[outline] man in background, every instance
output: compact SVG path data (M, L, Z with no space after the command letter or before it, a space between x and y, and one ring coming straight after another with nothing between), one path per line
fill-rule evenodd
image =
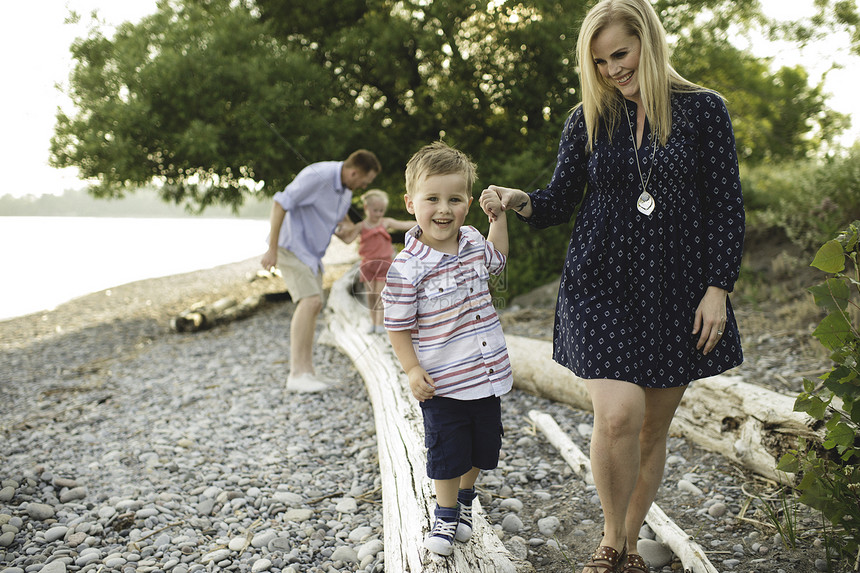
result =
M381 171L381 165L374 153L361 149L354 152L344 161L328 161L311 164L304 168L284 190L275 194L270 219L269 248L260 260L265 270L279 269L292 300L297 303L290 326L290 371L286 386L288 390L300 392L313 392L325 390L331 382L315 374L312 357L316 319L323 306L322 294L323 256L334 234L339 236L352 228L353 224L347 215L351 203L353 191L367 187Z

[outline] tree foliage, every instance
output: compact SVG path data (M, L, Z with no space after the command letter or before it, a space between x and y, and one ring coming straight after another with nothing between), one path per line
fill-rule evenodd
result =
M579 82L573 55L579 23L594 0L538 0L529 3L507 0L321 0L313 4L284 0L160 0L157 12L136 25L126 24L110 39L97 26L71 46L76 64L69 81L74 112L58 114L52 145L52 163L57 167L77 166L82 177L96 179L93 194L113 198L150 182L160 183L163 198L199 210L215 204L239 206L247 196L267 196L282 188L307 162L344 158L359 146L376 151L385 169L376 184L398 197L402 191L403 169L409 156L422 145L441 137L470 154L479 166L479 187L491 183L532 189L548 182L563 120L579 99ZM728 98L742 155L749 162L801 158L835 135L842 125L840 116L828 109L819 86L811 86L802 67L770 73L765 63L735 49L728 41L729 27L763 26L756 0L659 0L655 5L674 43L676 66L687 78L722 92ZM525 230L517 243L528 252L544 252L546 244L564 245L566 229L533 235ZM558 274L564 247L556 245L534 273L536 281ZM476 212L470 222L480 227L486 224ZM849 26L846 15L838 25Z
M777 469L793 473L802 472L802 478L797 486L800 501L819 510L834 528L827 543L847 559L853 559L860 547L860 325L858 321L860 286L860 267L858 263L860 239L860 221L854 221L835 238L828 241L820 248L811 265L830 275L824 282L809 289L826 315L812 334L831 352L832 370L820 376L818 383L804 378L804 390L797 398L794 409L805 413L825 425L824 442L818 448L801 438L798 448L787 453L781 458Z
M242 205L243 194L255 194L257 181L266 181L277 187L304 164L302 159L285 152L277 133L267 124L289 118L288 128L294 145L310 156L321 155L338 146L338 126L351 120L351 111L330 104L332 75L270 38L248 8L226 2L160 2L158 12L136 25L124 24L112 39L105 38L98 29L73 44L72 53L77 63L70 79L76 116L59 113L51 148L54 166L77 166L82 177L99 181L92 189L97 196L112 197L154 181L163 182L163 198L201 210L212 204Z

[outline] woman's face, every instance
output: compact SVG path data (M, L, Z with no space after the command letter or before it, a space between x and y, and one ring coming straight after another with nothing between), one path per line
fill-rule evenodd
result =
M592 58L602 76L615 86L624 97L641 105L641 100L638 68L640 59L641 47L641 42L638 37L629 34L621 23L613 23L602 30L592 41L591 46Z

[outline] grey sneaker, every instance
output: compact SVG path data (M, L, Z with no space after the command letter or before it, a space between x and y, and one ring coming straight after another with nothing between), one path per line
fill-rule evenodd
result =
M290 375L287 381L286 388L288 391L299 392L317 392L327 390L330 385L320 380L315 375L308 373L297 375L297 376Z
M471 538L473 530L472 508L472 504L477 494L473 488L469 489L460 489L458 492L458 502L460 509L460 514L455 536L456 541L465 542Z
M441 507L437 505L435 511L435 522L432 530L424 542L424 547L430 551L439 555L448 556L453 553L454 536L458 525L459 515L459 507L451 508Z

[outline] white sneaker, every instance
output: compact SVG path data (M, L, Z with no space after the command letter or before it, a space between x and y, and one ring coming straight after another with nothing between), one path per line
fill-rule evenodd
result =
M296 376L290 375L287 381L286 388L288 391L301 392L317 392L327 390L330 386L319 379L315 375L308 373L307 373Z
M388 332L387 331L383 325L376 325L375 328L375 333L380 334L385 334Z

